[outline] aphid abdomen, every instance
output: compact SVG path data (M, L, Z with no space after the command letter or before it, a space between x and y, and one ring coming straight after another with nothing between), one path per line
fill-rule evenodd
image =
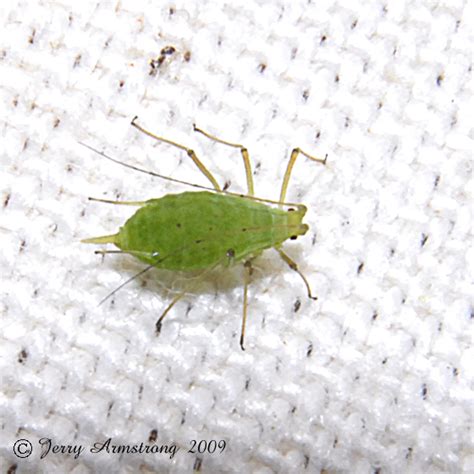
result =
M305 234L307 226L301 223L305 209L288 212L250 199L208 192L185 192L180 194L168 195L162 198L150 200L131 217L120 230L114 243L125 252L129 252L146 263L154 264L158 267L173 270L185 270L204 269L219 263L240 261L260 253L265 249L278 245L292 236Z

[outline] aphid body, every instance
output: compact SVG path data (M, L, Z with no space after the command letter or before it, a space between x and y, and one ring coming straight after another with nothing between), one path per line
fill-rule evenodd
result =
M252 273L252 261L265 249L274 248L288 265L299 274L305 284L309 297L314 299L307 281L294 261L280 248L285 241L305 234L309 228L302 221L307 209L304 205L285 203L285 196L291 172L297 157L300 153L313 160L325 163L326 159L322 160L311 157L298 148L293 149L284 177L279 200L273 201L254 197L253 181L247 149L241 145L222 140L195 127L195 130L220 143L240 149L245 166L248 191L247 196L223 191L214 177L197 157L193 150L161 137L155 135L138 125L134 118L132 125L149 136L184 150L211 183L214 189L192 184L190 185L204 190L167 195L163 197L146 201L123 202L89 198L96 201L137 206L137 210L115 234L85 239L84 243L104 244L111 243L120 249L118 253L129 253L148 265L140 274L153 267L171 270L205 272L219 265L227 266L239 262L243 263L245 270L243 314L240 342L242 350L247 312L247 291ZM120 162L98 151L103 157L135 170L177 182L184 182ZM184 289L169 304L156 323L157 333L161 328L161 322L173 305L187 293ZM116 253L117 251L100 250L99 254ZM107 296L104 301L134 277L133 277Z
M300 204L297 210L283 210L243 197L201 191L167 195L161 198L148 200L122 227L116 235L87 239L87 243L113 243L124 252L132 254L145 263L160 268L171 270L197 270L204 269L220 264L232 264L256 257L265 249L280 246L286 239L307 233L308 225L301 223L307 208Z

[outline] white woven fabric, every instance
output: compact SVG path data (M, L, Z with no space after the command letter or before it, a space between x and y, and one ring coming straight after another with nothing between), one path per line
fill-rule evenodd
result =
M472 233L472 3L461 1L214 1L18 2L2 0L0 37L1 213L0 458L3 471L56 473L137 472L275 473L328 472L377 473L473 472L474 466L472 439L472 270L473 266ZM187 189L112 164L78 144L84 142L127 162L195 183L208 184L183 151L158 143L129 126L134 115L150 130L193 147L221 184L229 179L232 190L245 191L245 175L239 152L192 133L193 122L227 140L248 146L258 195L276 200L290 150L297 145L312 155L330 155L325 167L301 157L295 168L287 199L305 203L309 209L305 221L312 227L306 236L284 246L310 281L319 301L308 301L302 281L270 250L259 259L251 287L245 353L238 348L242 302L241 269L210 275L201 289L176 305L166 319L160 337L154 336L154 323L171 299L177 276L153 272L132 282L100 307L98 301L143 267L128 256L110 255L103 259L79 239L115 232L134 209L87 201L87 196L141 200ZM90 447L111 438L112 445L177 446L177 454L91 452ZM223 453L189 453L193 441L226 441ZM80 455L44 451L46 440L65 449L84 448ZM169 45L176 50L160 58L160 51Z

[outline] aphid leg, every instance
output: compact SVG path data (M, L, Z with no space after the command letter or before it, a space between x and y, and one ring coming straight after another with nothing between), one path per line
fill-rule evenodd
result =
M185 151L199 169L211 183L215 190L220 191L222 190L212 174L198 158L194 151L194 150L170 140L156 135L152 133L145 129L136 122L138 118L136 115L130 124L145 134L159 141L169 144Z
M244 282L243 305L243 312L241 333L240 340L240 345L242 350L245 350L244 346L244 342L246 322L247 317L248 295L248 288L253 271L252 260L247 260L244 264L244 269L245 273L244 278Z
M314 161L324 164L326 164L327 154L324 159L314 157L309 155L299 148L296 148L292 150L291 154L284 177L282 184L279 202L284 203L285 202L286 194L292 170L294 165L297 158L300 153L306 157Z
M219 143L235 148L239 148L241 152L244 163L245 168L248 191L248 196L254 196L254 187L252 174L250 160L247 148L242 145L226 141L219 138L204 131L193 124L194 131L202 134L208 138Z
M96 255L117 254L122 254L127 253L121 250L95 250L94 253ZM80 242L89 243L86 239L85 239ZM94 241L93 243L95 243Z
M204 276L218 265L213 266L208 268L200 273L187 284L184 289L177 294L166 308L159 318L156 323L156 333L157 335L161 332L162 321L175 304L192 289L197 282L201 281Z
M95 255L118 254L127 254L132 255L138 258L142 256L147 257L154 256L148 252L133 250L126 251L120 250L110 250L102 249L100 250L95 250L94 253ZM83 239L80 241L83 243L104 244L111 243L115 243L116 237L117 239L117 234L113 234L115 235L110 235L91 238Z
M162 321L164 318L173 307L186 293L186 291L183 291L176 295L171 302L166 308L157 321L155 326L156 328L156 335L159 335L161 331Z
M312 295L311 289L307 280L305 277L298 268L297 264L284 252L279 248L278 247L274 247L277 252L278 252L280 256L288 265L291 269L298 273L305 285L307 290L308 296L311 299L315 300L319 299L317 297Z
M91 201L105 203L119 205L142 206L148 203L146 202L148 201L121 201L102 199L100 198L88 197L88 200Z

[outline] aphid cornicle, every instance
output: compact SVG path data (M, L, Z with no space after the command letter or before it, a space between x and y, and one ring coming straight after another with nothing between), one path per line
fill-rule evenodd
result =
M89 198L95 201L136 206L140 207L115 234L86 239L85 243L103 244L112 243L121 250L117 251L100 250L96 253L126 253L134 256L148 265L140 274L154 267L170 270L206 272L215 267L243 263L245 270L242 323L240 345L243 350L247 310L247 297L252 268L252 261L267 248L274 248L280 256L303 280L309 297L314 299L308 282L295 263L281 248L283 242L305 234L309 227L302 221L307 209L303 204L286 203L285 198L290 176L297 157L301 154L315 161L325 164L327 160L312 157L298 148L293 149L284 177L278 202L255 197L250 161L247 149L241 145L222 140L194 126L194 130L217 142L239 149L245 165L248 193L244 195L223 191L214 177L198 158L192 149L153 134L139 125L136 116L131 122L134 127L153 138L184 150L211 183L212 188L186 183L202 190L166 195L160 198L143 201L113 201ZM179 183L183 181L163 176L119 161L85 145L104 157L132 169ZM162 321L169 311L186 293L186 289L176 295L157 321L156 330L160 332ZM109 294L107 299L136 275Z

